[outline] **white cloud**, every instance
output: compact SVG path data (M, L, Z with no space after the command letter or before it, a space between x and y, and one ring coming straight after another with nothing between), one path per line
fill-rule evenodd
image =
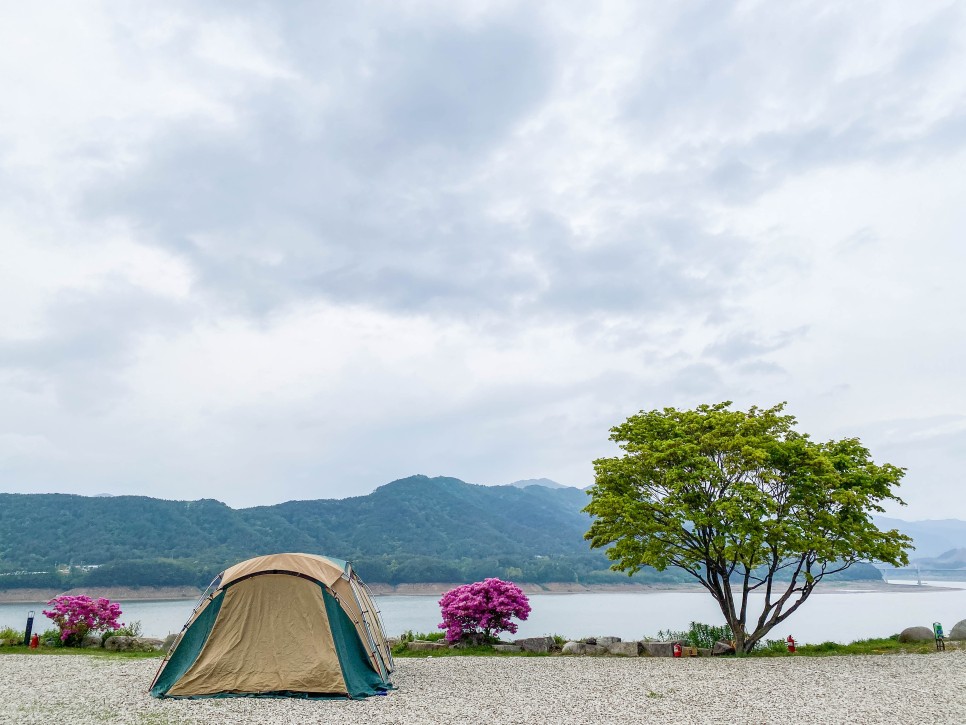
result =
M966 518L966 501L951 484L962 465L962 289L966 135L964 10L950 2L816 7L810 3L530 5L497 2L461 8L439 2L397 6L279 6L114 4L20 6L0 24L0 72L8 79L0 124L0 436L15 467L0 468L0 488L220 498L236 505L358 493L416 471L492 483L545 475L579 486L590 482L592 458L612 452L606 430L639 409L731 399L743 406L784 401L816 437L861 435L878 457L909 468L903 494L918 517L941 492L949 512Z

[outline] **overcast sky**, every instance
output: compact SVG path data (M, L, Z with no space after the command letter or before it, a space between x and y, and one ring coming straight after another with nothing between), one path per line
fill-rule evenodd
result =
M742 408L782 402L814 438L859 436L879 461L906 467L903 519L966 517L966 244L966 4L954 2L742 2L514 3L78 2L7 3L0 12L0 479L2 491L137 494L179 499L216 498L235 506L364 494L393 479L424 472L489 485L538 476L581 487L593 482L592 459L616 453L608 429L639 410L732 400Z

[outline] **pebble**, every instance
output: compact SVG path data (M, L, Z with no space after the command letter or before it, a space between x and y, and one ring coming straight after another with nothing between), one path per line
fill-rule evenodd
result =
M393 679L398 688L386 696L357 701L322 701L240 698L186 701L153 699L146 692L160 661L151 659L126 660L80 655L0 655L0 723L34 724L67 723L78 725L97 723L182 725L218 722L269 725L321 722L350 725L424 723L431 725L447 723L567 723L595 725L614 723L650 723L821 724L966 723L966 651L923 655L849 656L769 658L605 658L571 657L514 658L446 657L398 660Z

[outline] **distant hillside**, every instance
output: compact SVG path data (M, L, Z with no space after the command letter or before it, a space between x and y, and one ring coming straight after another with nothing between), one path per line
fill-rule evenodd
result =
M895 528L912 538L916 549L910 553L910 559L914 561L936 557L952 549L966 548L966 522L955 519L951 519L916 521L906 521L898 519L883 517L874 517L874 521L880 528L887 529Z
M519 581L600 583L627 582L625 574L609 571L609 562L603 552L591 549L583 537L591 521L581 510L589 499L584 491L571 487L471 485L454 478L415 476L383 485L369 495L339 500L292 501L276 505L236 510L216 500L171 501L135 496L91 497L56 494L0 494L0 589L27 587L67 588L71 586L205 586L217 572L234 562L258 555L288 550L327 554L352 561L366 581L400 583L475 581L494 575ZM638 582L683 582L691 579L680 571L647 569L634 576ZM851 578L878 577L871 567L855 566L846 573Z
M515 481L507 485L519 488L525 488L531 486L540 486L553 489L568 488L567 486L546 478L540 478L536 479L527 479Z
M927 571L943 571L962 570L966 571L966 548L956 548L947 551L936 557L914 559L914 563Z
M530 581L624 581L626 576L608 571L609 563L600 551L591 551L583 537L590 520L580 509L587 503L586 493L574 488L476 486L452 478L415 476L385 484L369 495L339 500L292 501L277 505L235 510L215 500L171 501L135 496L91 497L56 494L0 494L0 572L43 572L57 565L96 565L85 573L73 568L68 575L96 585L204 585L219 569L244 558L277 551L302 551L328 554L353 561L365 579L390 583L474 580L494 575ZM64 575L49 573L0 577L0 588L19 586L58 586ZM674 581L679 573L653 574L657 580Z

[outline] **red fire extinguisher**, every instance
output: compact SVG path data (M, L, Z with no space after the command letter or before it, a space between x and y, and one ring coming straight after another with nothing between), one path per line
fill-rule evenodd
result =
M682 647L680 643L674 643L672 650L673 653L673 657L678 658L682 657Z
M38 634L34 633L31 638L29 645L29 648L33 649L37 649L39 646L39 638Z
M792 653L796 653L796 644L794 639L790 634L786 640L788 652Z

